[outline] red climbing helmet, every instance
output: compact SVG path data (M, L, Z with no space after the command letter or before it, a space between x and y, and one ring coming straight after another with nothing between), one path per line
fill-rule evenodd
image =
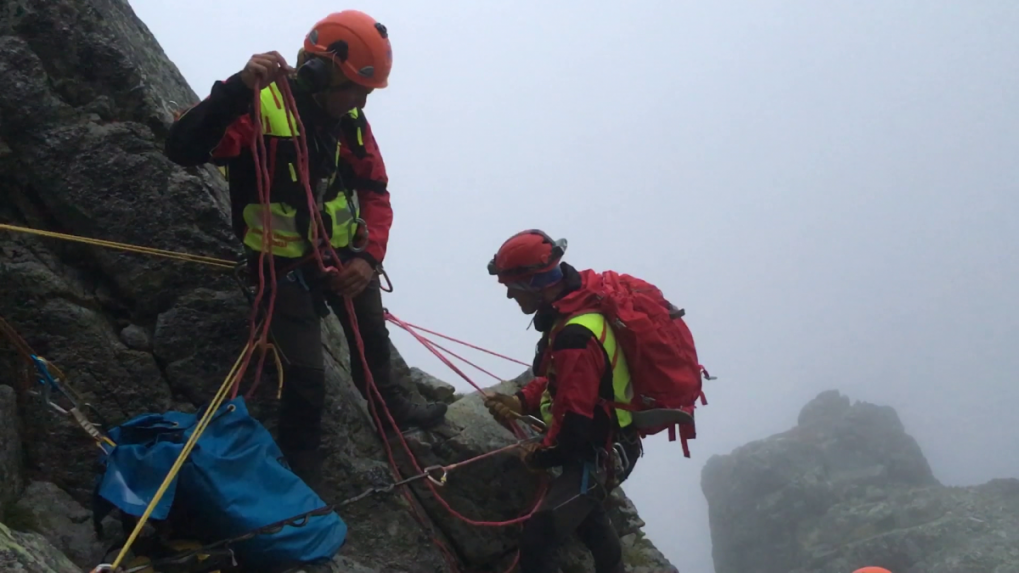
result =
M383 88L387 86L392 64L392 50L386 27L364 12L353 10L346 10L328 15L316 23L306 37L303 48L306 53L332 59L347 78L356 83L369 88Z
M856 570L852 573L892 573L889 570L881 567L868 566Z
M505 241L488 264L489 273L498 277L500 283L516 282L556 269L568 245L566 239L554 240L541 230L531 229L517 233Z

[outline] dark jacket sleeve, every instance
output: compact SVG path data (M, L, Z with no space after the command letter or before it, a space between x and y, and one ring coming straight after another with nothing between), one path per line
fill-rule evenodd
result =
M187 166L199 165L216 159L236 156L244 149L254 132L248 115L253 99L253 91L242 82L239 71L225 81L216 81L209 96L183 113L171 127L165 145L165 153L170 160L180 165Z
M552 408L553 422L542 444L546 448L536 451L531 461L538 467L547 468L561 465L569 459L579 457L592 440L594 410L598 405L600 384L607 365L602 347L591 331L580 325L567 325L554 339L551 360L556 372L556 390Z

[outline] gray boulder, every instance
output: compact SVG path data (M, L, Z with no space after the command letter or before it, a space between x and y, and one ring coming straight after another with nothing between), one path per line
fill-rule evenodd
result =
M447 506L471 520L490 522L511 522L530 512L538 498L540 482L537 476L528 471L512 450L449 471L446 487L432 487L447 503L437 501L427 485L417 484L414 489L437 525L452 540L456 549L468 567L485 571L505 571L515 557L519 526L493 527L476 527L453 515ZM509 430L494 421L484 405L482 393L472 391L452 404L447 415L448 427L442 432L411 435L409 440L422 467L447 465L464 461L513 444L519 439ZM660 573L676 570L643 534L644 523L622 488L617 488L607 503L610 517L622 540L627 571L633 572ZM563 572L593 570L593 562L586 548L573 536L561 550L559 557ZM531 377L525 372L517 378L486 388L487 393L497 392L512 394Z
M27 487L13 509L24 529L40 534L78 566L84 569L90 569L101 562L109 542L98 539L92 526L92 513L73 500L71 496L53 484L45 482L31 482ZM104 525L105 540L113 538L120 531L112 520L107 520Z
M0 571L12 573L81 573L81 569L72 562L42 536L38 534L13 531L0 522Z
M741 573L751 570L763 573L846 573L867 565L878 565L899 573L999 573L1019 570L1019 480L999 480L971 488L944 487L936 480L916 441L908 435L893 408L858 402L854 403L836 391L823 392L802 409L796 428L743 446L728 455L711 457L702 471L702 489L708 501L716 573Z

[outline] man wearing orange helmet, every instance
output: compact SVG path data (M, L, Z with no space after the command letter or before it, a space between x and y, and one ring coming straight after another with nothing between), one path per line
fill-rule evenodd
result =
M615 351L615 338L602 314L592 312L574 316L563 314L556 308L559 302L582 291L593 271L578 271L561 260L566 248L566 240L554 241L541 230L529 230L514 235L503 244L489 264L489 272L507 287L507 297L513 299L525 314L534 315L534 328L542 333L532 368L535 378L514 395L497 394L484 401L495 419L507 424L521 415L541 416L548 430L542 443L525 454L524 463L535 469L562 467L562 473L551 484L541 507L525 524L520 540L520 567L522 573L558 572L554 559L557 548L574 531L594 555L596 573L620 573L624 571L619 538L604 510L603 502L612 489L628 477L642 451L639 436L613 408L601 407L601 399L620 400L629 379L626 363ZM605 447L610 440L618 449ZM617 467L611 459L623 460Z
M360 392L366 397L365 377L342 296L351 296L368 364L375 383L398 425L428 427L444 419L446 404L413 405L391 377L389 334L385 322L377 271L385 256L392 217L385 165L362 108L373 89L386 87L393 60L387 28L365 13L349 10L328 15L313 26L299 51L296 71L276 52L253 55L241 71L213 85L210 96L181 115L172 126L166 142L166 156L180 165L191 166L211 162L221 167L229 182L233 231L244 244L252 277L257 274L262 241L263 207L258 198L257 171L250 148L259 121L265 136L271 180L272 255L279 277L270 333L283 361L285 380L280 408L278 443L295 472L316 488L321 475L321 420L324 397L324 364L320 320L332 309L345 329L351 354L351 374ZM277 81L287 81L306 133L309 179L329 235L325 238L340 255L343 271L322 275L313 259L307 194L301 181L292 129ZM253 117L254 87L260 87L260 118Z

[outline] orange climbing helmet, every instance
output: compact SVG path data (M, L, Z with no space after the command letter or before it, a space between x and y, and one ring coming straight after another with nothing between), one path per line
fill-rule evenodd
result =
M489 273L498 277L499 281L504 284L513 283L551 273L556 276L543 277L542 283L553 282L562 276L556 272L567 245L566 239L554 240L541 230L531 229L517 233L505 241L488 264ZM544 284L535 286L548 286Z
M383 88L387 86L392 64L392 50L386 27L364 12L353 10L346 10L330 14L316 23L305 38L303 49L305 53L330 58L349 80L368 88Z
M859 568L852 573L892 573L889 570L881 567L868 566L868 567Z

